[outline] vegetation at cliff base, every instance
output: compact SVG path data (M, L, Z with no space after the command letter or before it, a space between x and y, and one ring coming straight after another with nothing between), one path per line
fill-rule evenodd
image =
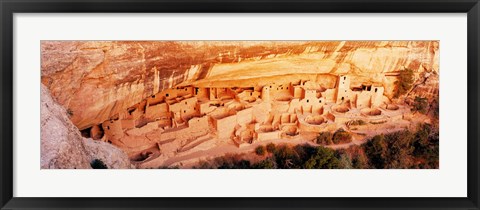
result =
M317 137L316 139L316 143L322 145L329 145L333 144L332 138L333 140L333 134L330 132L320 132Z
M320 132L317 137L316 139L316 143L322 145L340 144L349 143L352 141L352 137L350 133L342 129L339 129L332 134L331 132Z
M414 81L414 73L412 69L406 68L404 70L400 71L399 78L398 76L398 81L395 82L396 87L394 95L394 97L398 98L400 96L405 94L412 88Z
M438 133L433 132L430 124L422 124L415 133L407 130L384 135L375 136L372 140L363 145L366 155L369 160L370 166L374 168L438 168L439 148Z
M394 169L413 168L418 169L439 167L439 149L438 128L434 128L429 124L420 124L416 131L405 130L387 134L377 135L368 140L364 145L353 145L345 149L334 150L324 146L314 146L307 144L293 146L285 144L276 145L271 143L257 148L254 153L258 154L257 150L267 151L260 160L245 159L246 155L236 154L229 154L206 161L201 161L195 168L243 169L371 169L386 169L390 168ZM327 132L319 134L317 141L324 142L324 139L330 140L334 143L335 135L338 136L336 141L351 138L350 134L344 130L339 130L333 134Z
M270 143L266 145L266 148L267 152L272 153L275 151L275 144L271 143Z
M423 114L426 114L428 110L428 102L427 98L420 97L416 96L414 100L413 105L412 111L417 111Z
M350 143L352 141L352 137L350 133L342 129L338 129L333 135L333 139L332 140L334 144L339 144Z
M357 120L352 120L347 122L346 125L349 126L353 126L364 125L368 124L363 120L359 119Z
M261 146L256 147L255 152L257 155L263 156L265 153L265 147L261 145Z

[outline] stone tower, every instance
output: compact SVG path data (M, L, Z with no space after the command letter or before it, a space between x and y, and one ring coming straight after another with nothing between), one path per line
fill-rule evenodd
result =
M350 79L348 76L344 75L339 75L338 79L337 80L337 86L336 103L341 103L341 102L349 100L350 91Z
M261 97L263 101L270 101L270 94L271 90L273 87L270 83L269 85L265 85L262 89Z

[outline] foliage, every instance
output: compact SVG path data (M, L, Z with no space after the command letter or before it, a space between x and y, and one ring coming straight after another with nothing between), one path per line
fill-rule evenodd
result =
M179 166L161 166L157 169L179 169Z
M439 149L437 129L432 129L432 126L428 124L421 124L415 132L413 132L406 130L383 135L378 135L362 146L364 149L370 165L375 168L438 168L439 158Z
M234 155L228 154L222 157L213 158L213 160L200 162L196 167L201 168L241 168L264 169L341 169L362 169L375 168L379 169L390 168L439 168L439 151L438 126L427 124L420 124L415 131L405 130L387 134L377 135L373 137L363 145L353 145L347 148L335 150L321 146L312 146L307 144L292 146L284 144L278 145L271 143L266 146L263 150L271 153L260 161L252 163L248 160L243 159L243 155ZM336 135L338 136L336 142L341 141L351 134L343 130L339 130L332 134L330 132L332 143ZM318 135L327 137L317 138L317 141L323 142L323 139L328 139L328 133Z
M353 169L354 167L353 168L353 163L349 156L347 154L343 153L344 154L340 154L339 161L339 168L348 169Z
M431 103L431 110L433 111L433 115L437 120L439 117L439 100L438 95Z
M192 167L192 168L197 169L213 169L214 167L211 163L205 160L201 160L197 165Z
M338 129L333 135L333 136L332 140L334 144L338 144L349 143L352 141L352 137L350 133L342 129Z
M266 159L261 161L253 165L253 168L258 169L275 169L277 168L276 163L273 159L269 158Z
M416 158L417 162L415 166L418 168L438 168L439 162L439 141L438 128L433 128L433 126L429 124L422 124L417 131L415 137L413 144L414 147L413 154Z
M94 169L108 169L107 165L101 160L99 159L94 159L90 164L93 170Z
M349 126L365 125L367 124L366 122L360 119L356 120L352 120L347 122L346 125Z
M333 133L333 134L329 132L321 132L317 135L316 139L316 143L319 144L324 145L339 144L348 143L352 141L352 137L350 133L342 129L340 129Z
M221 169L247 169L251 168L251 166L250 161L246 160L238 160L240 161L230 162L226 162L222 164L217 168Z
M324 145L328 145L333 144L332 138L333 140L333 134L330 132L320 132L317 137L316 139L316 143L319 144Z
M265 152L265 147L261 145L255 148L255 153L260 156L261 156L265 155L266 151Z
M428 110L428 103L427 98L420 97L416 96L414 100L412 111L417 111L423 114L426 114Z
M370 161L370 163L373 167L378 168L384 168L386 159L386 146L384 138L384 135L377 135L371 140L367 142L364 146L365 152Z
M274 152L273 153L277 166L277 167L282 168L288 169L289 168L297 168L300 161L300 157L296 150L293 149L293 148L286 145L281 145L277 147L276 147Z
M270 143L266 145L266 148L267 152L272 153L275 151L275 144L271 143Z
M212 160L208 160L200 161L195 168L204 169L212 169L216 168L221 169L245 169L252 168L250 161L246 160L244 160L240 154L226 154L225 156L217 157Z
M215 158L214 160L216 167L216 168L223 169L245 169L250 168L250 161L242 159L240 156L236 155L225 155L227 156L219 157Z
M366 157L359 154L358 154L354 156L353 155L352 162L352 167L356 169L366 169L370 167L368 164L368 159Z
M316 151L314 155L313 155L305 162L304 167L304 168L311 169L327 169L340 168L340 162L336 156L335 158L335 151L332 149L319 146L320 147L316 147Z
M401 70L398 79L399 80L395 82L396 87L394 97L398 98L399 96L403 95L409 91L412 87L414 82L414 73L412 69L405 68L402 72Z

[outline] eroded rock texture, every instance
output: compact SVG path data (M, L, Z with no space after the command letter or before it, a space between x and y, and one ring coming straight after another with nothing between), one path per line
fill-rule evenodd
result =
M102 160L109 169L121 169L134 168L129 159L126 153L122 150L108 143L100 141L92 141L92 139L83 138L83 143L89 155L89 161L97 159Z
M47 169L51 168L56 169L91 169L90 162L95 159L100 159L106 164L108 168L130 168L132 167L126 154L121 150L107 143L101 142L94 142L89 139L82 138L79 131L71 122L68 117L69 113L52 98L46 87L42 85L41 90L41 169Z
M225 41L213 42L165 42L113 41L99 42L77 41L45 41L41 43L42 57L42 82L51 92L53 97L71 113L70 119L80 130L103 122L119 112L162 90L186 81L193 82L208 78L219 80L226 77L215 72L225 72L239 68L248 72L258 72L256 68L274 69L270 74L286 74L292 70L297 73L304 71L313 71L317 73L350 74L355 82L380 82L385 84L386 96L391 95L394 87L395 77L385 77L386 72L395 72L407 68L414 69L419 83L424 74L438 75L439 43L435 41L370 41L282 42L256 41L234 42ZM418 87L431 92L437 91L425 83ZM251 73L250 77L254 78L257 74Z

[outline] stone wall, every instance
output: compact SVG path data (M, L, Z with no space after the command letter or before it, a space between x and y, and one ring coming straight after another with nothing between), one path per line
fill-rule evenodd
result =
M80 129L85 129L102 122L160 91L171 88L184 82L194 82L209 76L216 76L210 71L223 72L237 69L258 68L253 70L272 69L273 74L286 72L350 74L353 82L384 82L388 85L385 89L387 97L391 92L394 81L386 80L382 73L397 71L406 68L413 69L416 73L423 72L438 74L439 62L439 41L320 41L316 42L300 41L243 41L238 42L224 41L181 41L177 42L129 41L41 41L41 69L42 83L50 90L51 94L58 102L72 113L71 120ZM427 82L418 87L418 95L438 91L438 84ZM289 59L293 62L278 62L279 57L283 59ZM257 77L263 75L258 73L248 76Z

